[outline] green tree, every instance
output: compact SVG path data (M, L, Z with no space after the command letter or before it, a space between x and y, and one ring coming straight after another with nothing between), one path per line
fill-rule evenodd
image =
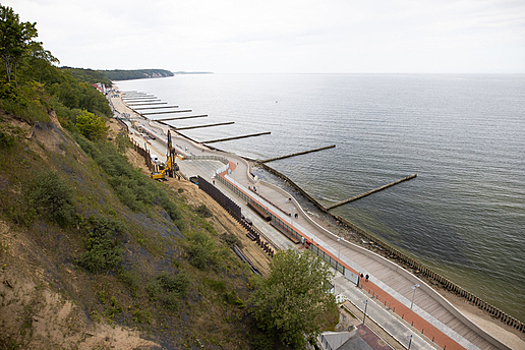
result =
M108 128L106 127L104 119L91 113L86 111L82 111L82 113L77 116L76 121L76 126L80 133L90 140L102 140L106 138Z
M35 74L38 74L38 82L41 83L43 74L46 69L49 69L50 64L58 64L59 60L52 55L50 51L44 49L42 42L32 42L28 45L29 53L29 64Z
M14 73L15 86L17 83L17 76L16 78L17 66L22 58L29 54L32 41L32 39L38 36L36 28L36 22L32 23L28 22L20 22L19 15L15 13L12 8L0 5L0 56L3 61L8 82L10 82L12 74Z
M292 249L279 252L273 258L270 269L270 275L265 279L260 280L259 287L252 295L249 300L249 304L253 305L253 313L261 328L269 333L277 335L283 344L296 348L304 348L305 342L305 337L314 337L319 333L320 329L319 317L331 306L335 305L334 297L329 292L332 274L321 258L307 251L303 253Z

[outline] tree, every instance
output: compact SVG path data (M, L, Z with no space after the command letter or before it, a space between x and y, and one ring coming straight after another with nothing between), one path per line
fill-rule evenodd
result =
M29 53L29 58L31 67L35 69L38 74L38 82L41 83L44 70L50 67L50 64L58 64L59 60L51 54L51 52L43 48L43 44L40 42L32 42L28 45Z
M102 140L106 137L108 128L106 127L104 119L84 110L77 116L76 121L76 125L79 132L87 138L94 141L98 140Z
M10 83L12 74L14 71L15 86L17 83L16 74L19 61L30 52L30 48L33 38L37 37L36 22L32 23L28 22L20 22L19 15L15 13L12 8L3 6L0 5L0 56L4 62L7 79Z
M322 259L308 251L302 253L296 250L290 249L276 253L272 261L269 276L259 282L259 289L250 296L249 302L254 308L253 314L263 330L277 334L282 343L297 348L304 348L305 342L305 336L312 337L317 335L320 330L318 318L326 309L335 304L333 295L329 293L330 286L331 273L328 265L324 263Z

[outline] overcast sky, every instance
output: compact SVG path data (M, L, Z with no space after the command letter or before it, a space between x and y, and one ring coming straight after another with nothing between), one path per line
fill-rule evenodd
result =
M36 22L40 41L61 61L61 65L98 69L164 68L173 71L212 71L218 73L428 73L525 73L525 0L413 0L263 0L37 0L12 0L2 3L19 13L22 21Z

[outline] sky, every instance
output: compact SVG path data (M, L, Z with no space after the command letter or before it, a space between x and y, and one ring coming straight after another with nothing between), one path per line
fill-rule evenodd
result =
M209 71L217 73L525 73L525 0L317 0L83 0L11 0L1 4L13 8L22 21L37 22L38 38L51 53L60 60L60 65L96 69L124 69L161 68L173 71Z

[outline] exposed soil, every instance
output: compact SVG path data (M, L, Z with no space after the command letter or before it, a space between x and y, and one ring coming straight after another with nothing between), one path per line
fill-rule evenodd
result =
M132 348L147 349L160 348L157 344L140 338L139 332L122 327L113 327L107 324L91 322L83 310L75 304L58 288L58 292L53 291L54 280L44 273L44 269L40 263L45 258L42 253L42 248L24 231L13 230L11 226L4 221L0 221L0 282L0 296L1 300L0 313L0 343L0 348L10 349L17 347L27 349L51 349L59 347L84 350L91 349L128 349Z

